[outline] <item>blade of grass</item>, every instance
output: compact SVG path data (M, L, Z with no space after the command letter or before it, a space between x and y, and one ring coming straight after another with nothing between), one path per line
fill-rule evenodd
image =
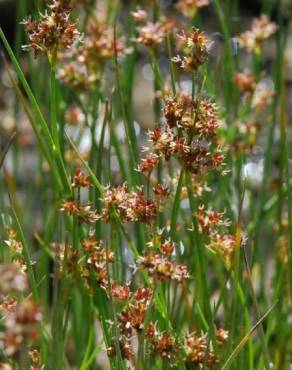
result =
M243 251L246 268L247 275L247 279L250 289L252 299L256 315L256 319L259 320L261 316L257 299L254 289L250 270L249 264L245 247L245 245L243 245ZM262 323L260 323L259 326L259 333L261 338L264 361L266 369L270 369L270 361L267 343L266 340L264 331Z
M246 343L250 338L256 330L258 327L266 318L275 307L277 304L277 300L267 311L260 319L249 331L243 338L236 347L227 360L224 364L221 369L225 370L229 369L237 355L238 355Z
M13 132L8 139L8 140L0 156L0 170L4 162L6 156L11 145L13 140L16 135L16 132Z

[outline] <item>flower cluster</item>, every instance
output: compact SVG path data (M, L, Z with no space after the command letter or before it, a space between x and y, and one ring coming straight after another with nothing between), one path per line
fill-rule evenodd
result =
M82 270L82 275L86 282L90 290L92 285L91 278L92 276L95 281L102 288L108 292L109 284L108 265L114 262L114 255L108 248L104 246L102 241L96 240L94 233L91 233L89 238L82 241L82 248L86 258L85 265Z
M149 341L151 354L155 356L159 356L170 359L175 362L190 364L201 367L205 366L209 369L219 362L218 358L214 353L209 337L207 333L203 333L199 335L196 333L187 334L180 340L168 331L159 331L154 323L151 322L148 327L146 332L146 336ZM226 343L228 338L228 332L222 328L216 329L216 342L219 347L223 347Z
M184 343L184 347L186 351L187 358L187 362L190 362L194 364L199 365L205 364L209 367L216 363L216 358L213 351L209 347L209 343L207 333L199 336L194 333L188 335L185 339Z
M200 232L205 235L209 238L209 243L207 247L215 251L222 256L224 261L227 268L230 268L234 251L237 245L244 242L243 239L238 242L236 236L228 233L226 231L231 224L229 220L223 218L224 213L214 211L210 209L206 210L202 204L196 213L196 216Z
M133 330L140 331L143 329L146 315L152 297L153 291L149 288L141 287L134 293L133 297L127 306L118 316L118 320L119 324L118 325L120 332L126 337L130 338L133 334Z
M80 262L81 258L79 249L76 248L76 245L72 246L71 244L67 243L60 243L52 242L50 245L52 254L55 258L55 260L59 266L59 273L64 275L67 274L67 276L77 276L80 272Z
M136 263L136 268L140 270L141 269L145 269L148 273L151 278L155 281L175 281L181 284L185 279L189 278L189 273L186 265L179 264L174 260L170 257L174 254L175 247L174 243L167 239L165 241L162 237L161 233L158 233L158 235L154 237L154 239L147 243L147 249L145 253L137 258Z
M266 15L262 15L258 18L254 19L251 26L251 30L246 31L242 33L238 39L240 46L245 48L248 52L252 52L259 53L261 48L262 43L274 34L277 30L277 26L273 21L272 23Z
M72 126L76 126L83 125L85 121L85 115L79 107L75 105L72 105L72 106L68 108L65 114L65 121L68 125Z
M251 104L252 108L261 109L266 106L274 95L274 90L272 86L270 81L266 79L263 79L256 83L254 75L250 71L246 71L237 73L234 78L234 82L238 85L240 89L242 94L246 96L251 96Z
M255 109L260 110L267 106L271 101L272 98L275 94L274 88L270 82L272 81L263 79L257 83L254 93L252 97L251 107Z
M34 21L30 18L22 21L28 34L29 44L24 46L23 49L28 50L33 50L36 56L39 54L46 54L50 57L60 49L68 49L79 36L79 33L74 23L70 23L70 8L67 0L53 0L51 5L48 8L50 9L43 15L41 15L41 21Z
M165 127L158 127L149 133L149 138L151 143L150 148L144 148L145 151L150 151L151 153L146 159L142 159L140 169L148 170L149 172L153 170L154 166L158 164L158 158L163 158L168 161L172 157L176 158L186 170L195 175L201 175L213 169L218 169L223 166L224 157L218 143L217 131L221 124L218 118L216 105L205 98L192 99L189 95L183 94L179 94L174 98L170 93L165 99L165 104L163 110L165 121Z
M9 263L11 264L5 264L0 266L0 294L4 296L5 296L12 292L22 292L26 290L28 286L27 275L20 269L18 265L14 263Z
M197 70L201 65L205 63L208 57L209 47L210 49L211 44L210 42L203 32L196 28L194 28L192 32L189 34L184 31L180 34L177 35L179 47L182 51L184 55L182 56L178 55L172 59L173 62L178 63L183 70L187 72L192 72Z
M8 264L4 264L0 266L0 309L5 331L1 334L0 343L1 350L8 356L16 356L23 349L25 344L34 343L39 339L39 323L42 317L40 306L29 296L20 301L20 297L28 289L28 279L26 273L24 273L16 263L12 263Z
M164 20L158 21L154 23L149 21L147 12L139 8L132 12L133 19L137 24L141 24L137 28L138 33L138 37L134 39L134 41L147 47L151 49L155 48L158 44L162 43L166 38L168 33L172 30L174 26L174 22L170 20Z
M248 96L252 94L253 94L254 91L256 86L255 79L253 73L249 71L244 71L246 72L240 72L235 75L234 80L234 81L238 86L239 87L242 94Z
M43 369L41 355L40 350L41 349L37 347L32 349L28 352L28 356L29 355L31 361L31 365L30 370L41 370Z
M171 94L166 97L163 111L166 123L170 128L181 128L185 130L193 130L198 137L208 139L214 137L218 128L220 127L220 122L217 115L217 109L216 104L205 98L199 98L194 100L187 94L180 93L174 98Z
M147 252L141 256L137 257L136 265L138 269L143 269L147 270L150 276L156 281L168 281L172 280L181 283L186 279L189 278L189 273L186 265L180 264L166 256L165 254L152 252Z
M25 343L32 343L36 342L39 338L39 324L42 318L41 310L39 305L32 300L32 298L28 297L18 304L16 306L14 310L6 312L5 319L5 331L1 340L1 345L5 353L9 356L13 356L17 354L22 348Z
M6 229L7 236L8 234L8 239L3 242L8 246L10 254L13 260L14 264L18 266L22 271L26 271L26 267L23 256L23 246L22 241L19 240L17 236L17 232L15 228L11 227L10 227Z
M96 211L92 210L90 204L86 203L87 204L81 204L80 202L73 200L66 200L68 201L64 201L60 209L60 210L70 216L74 216L77 217L78 221L81 223L92 223L96 222L99 218L97 214L96 215Z
M5 317L5 331L2 340L2 345L5 352L8 356L12 356L16 354L21 350L24 343L36 342L39 338L39 324L42 318L41 307L30 298L26 298L21 302L17 305L14 311L10 311Z
M213 232L214 228L221 227L219 226L223 226L227 227L230 226L230 221L222 218L224 214L223 212L217 212L210 209L206 210L204 206L205 205L201 205L196 213L196 216L198 221L200 232L204 234L209 235Z
M235 125L237 130L233 132L232 144L236 153L251 153L254 148L257 141L257 137L262 128L262 124L258 121L257 112L263 112L265 107L270 103L275 93L273 84L271 80L267 78L263 78L258 81L255 80L255 76L248 69L243 72L240 72L235 75L234 80L235 84L239 87L241 94L244 98L243 103L249 105L249 116L246 120L241 120ZM251 116L255 113L256 119Z
M63 64L58 73L60 79L79 90L84 90L90 87L96 80L100 78L102 67L106 62L112 59L116 53L120 56L131 51L125 47L125 41L123 37L115 37L114 30L111 26L104 24L90 22L88 26L86 33L81 43L80 43L71 51L62 55Z
M209 338L207 334L197 335L195 332L186 336L184 340L184 347L186 354L186 361L199 366L206 365L211 369L217 362L218 364L218 359L215 355L210 342ZM222 346L226 344L228 337L228 332L221 328L216 330L216 341L218 346Z
M171 334L166 331L159 331L154 323L150 323L147 329L146 335L148 340L149 340L151 353L155 356L161 356L162 358L166 358L174 360L180 348L178 343L175 337Z
M209 0L179 0L176 5L176 9L178 9L181 13L187 17L192 18L195 16L198 10L199 9L205 7L209 5Z
M132 343L132 338L134 331L138 332L142 331L144 327L144 323L149 306L152 298L153 292L150 288L140 287L136 291L131 297L126 307L117 315L118 321L118 328L120 333L119 342L120 349L122 357L130 361L134 356L134 351ZM107 348L107 351L109 358L117 354L113 345ZM114 289L112 289L112 293L114 293ZM129 298L127 295L127 299Z
M80 168L77 168L74 175L72 183L72 188L85 188L90 186L91 185L89 177L82 172Z
M155 219L157 212L157 204L152 200L146 199L142 191L142 190L133 191L129 191L126 184L125 184L114 187L107 187L103 198L104 206L99 217L101 219L106 222L107 222L116 217L118 217L123 222L136 222L151 223Z

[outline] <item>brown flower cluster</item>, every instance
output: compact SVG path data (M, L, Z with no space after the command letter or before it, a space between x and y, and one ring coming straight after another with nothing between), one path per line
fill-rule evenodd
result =
M271 22L267 15L262 15L258 18L254 18L252 24L251 29L244 32L240 35L238 39L240 46L244 48L249 52L253 52L258 53L260 52L262 43L273 35L277 30L277 25L273 22Z
M163 110L165 121L164 127L158 127L149 133L149 138L151 143L150 148L144 148L145 151L150 151L150 155L141 161L140 168L151 171L158 162L157 158L163 158L167 161L172 157L176 158L187 171L195 175L201 175L213 169L220 169L224 164L224 157L218 144L218 140L217 131L221 124L218 118L215 104L204 98L200 98L193 100L189 95L183 94L178 94L175 98L171 94L165 98L165 104Z
M113 263L114 259L114 255L108 248L104 246L102 241L96 240L94 233L91 233L88 239L82 240L82 248L86 258L84 267L82 269L82 275L91 291L92 283L91 278L93 277L95 281L102 288L108 292L109 286L109 281L108 268L109 264ZM114 289L117 294L117 287Z
M17 231L16 229L12 227L7 227L6 231L8 238L8 239L3 242L8 246L11 257L16 267L16 264L20 270L21 269L23 272L26 271L26 265L24 261L23 254L23 246L22 241L19 240L17 235Z
M134 351L132 343L132 337L135 332L141 332L144 327L144 323L149 306L152 298L153 292L150 288L140 287L136 291L131 297L126 307L118 315L118 328L120 333L119 342L120 349L122 357L130 362L134 356ZM107 351L109 358L117 354L113 345L107 348ZM114 292L114 289L111 290Z
M0 345L3 352L8 356L16 356L19 352L23 350L25 345L36 342L39 338L39 323L42 318L40 307L30 296L22 300L20 300L21 295L28 289L28 279L26 274L22 271L18 265L14 263L9 264L4 264L0 266L0 309L4 327L4 331L1 335L0 340Z
M142 24L137 27L138 37L134 41L147 47L150 49L155 48L159 44L163 42L166 38L168 33L172 30L174 26L174 22L170 20L164 20L158 21L154 23L148 20L148 14L143 10L138 8L136 11L132 12L132 15L136 23Z
M163 205L169 196L170 195L170 191L167 186L159 183L152 187L152 189L156 202L157 200L158 207L161 203Z
M143 329L146 315L152 296L153 292L150 288L141 287L134 293L133 297L130 301L127 306L118 316L118 322L119 322L118 326L121 333L126 337L130 338L133 334L133 330L140 331Z
M77 106L76 105L72 105L72 106L68 108L65 114L65 121L68 125L73 126L79 126L84 124L85 120L85 115L81 109Z
M40 348L36 347L36 348L31 349L28 353L29 356L31 361L31 365L30 370L41 370L44 368L42 364L42 362Z
M175 337L171 334L166 331L159 331L156 327L155 323L150 323L147 329L146 335L148 340L149 340L151 353L155 356L159 356L170 359L174 360L176 357L180 349L179 345Z
M239 88L241 93L244 97L243 103L250 105L252 109L250 113L254 113L253 110L258 111L262 111L271 101L275 93L272 81L264 78L257 82L255 80L253 73L248 70L237 73L234 78L235 83ZM236 153L251 153L255 146L256 145L258 133L262 130L262 124L257 120L250 118L245 121L239 121L237 124L237 129L234 135L232 144Z
M209 238L209 243L207 247L215 251L222 256L224 261L227 268L230 268L234 251L238 243L236 236L226 232L231 224L229 220L223 218L224 213L214 211L210 209L206 210L203 204L196 213L196 217L197 219L200 232L205 235ZM239 242L243 243L245 241L243 239Z
M60 243L52 242L50 245L52 254L55 258L55 260L59 266L59 273L63 275L72 276L79 276L81 268L80 263L81 257L80 250L76 248L76 244L75 247L68 243Z
M216 104L205 98L199 98L194 100L187 94L180 93L174 98L171 94L166 97L163 111L166 123L170 128L181 128L185 130L192 130L200 138L208 139L214 137L218 128L219 128L221 123L218 119Z
M97 211L92 210L90 204L86 203L87 204L81 204L80 202L73 200L66 200L68 201L64 201L60 209L63 212L70 216L74 216L78 218L79 223L87 223L87 224L96 222L99 218L96 212Z
M160 281L175 281L181 284L185 279L189 278L189 273L186 265L178 264L175 260L171 258L174 252L175 248L174 243L167 239L163 240L161 233L158 233L158 235L154 237L154 239L147 243L147 249L145 253L137 258L136 263L136 268L140 270L141 269L145 269L153 280L157 282Z
M196 28L195 27L191 33L187 33L183 30L181 34L178 34L177 36L179 48L183 52L183 56L178 55L172 59L173 62L178 63L183 70L187 72L191 72L195 71L203 64L207 61L209 49L211 45L210 41L208 39L203 32Z
M58 74L60 79L79 90L83 90L88 88L98 79L100 79L102 67L107 61L112 60L116 52L118 56L120 56L131 51L125 47L125 39L122 37L115 38L114 29L109 25L91 22L88 26L86 33L81 43L80 43L71 51L62 55L62 66L59 70Z
M210 209L205 209L204 205L201 205L196 213L196 216L198 221L200 232L206 235L208 235L212 234L213 230L218 227L223 226L227 227L230 226L230 221L226 219L223 219L224 212L217 212Z
M72 188L85 188L90 186L91 184L89 176L85 175L80 168L77 168L74 175L72 183Z
M136 222L151 223L155 218L157 214L157 204L152 200L146 199L142 191L142 190L133 191L129 191L126 184L125 184L114 187L107 187L103 198L104 206L99 217L101 219L106 222L117 217L123 222Z
M177 337L167 331L159 331L154 323L151 322L147 329L146 336L149 341L151 354L170 359L174 362L192 364L201 368L204 364L208 369L212 368L220 361L215 355L207 333L203 333L199 335L195 333L185 335L180 341ZM222 348L226 344L228 337L228 332L222 328L216 329L216 341L218 346Z
M48 6L48 9L44 15L41 14L41 21L35 21L30 18L22 21L28 34L29 44L23 46L23 50L33 50L36 56L40 54L46 54L50 57L60 49L68 49L79 36L79 33L76 27L76 24L70 23L70 11L69 2L65 0L53 0L51 5Z
M0 266L0 294L5 296L12 292L13 293L22 292L26 290L28 286L28 284L27 275L22 271L16 263L12 263L8 264L4 264Z
M180 11L183 15L187 17L192 18L197 14L198 9L205 7L209 5L209 0L179 0L176 5L176 9Z
M186 362L188 362L201 366L205 364L208 368L212 368L217 362L218 364L218 359L215 355L213 351L212 346L209 339L208 334L197 335L195 332L186 336L184 340L184 347L186 355ZM221 328L216 330L216 341L218 346L224 346L228 339L228 332Z
M271 101L273 97L275 94L274 88L271 82L272 81L263 79L257 83L253 96L252 95L251 107L255 109L260 110L267 106Z
M147 270L148 274L156 281L175 281L181 284L185 279L189 278L189 273L186 265L180 264L175 261L170 259L171 258L165 255L165 254L153 252L147 252L141 256L137 257L136 265L138 269L143 269Z
M242 94L246 96L251 96L251 104L252 108L261 109L268 104L275 93L273 88L271 85L271 81L263 79L256 83L254 76L249 70L244 72L240 72L236 74L234 78L234 82L238 85L240 89Z
M15 310L6 313L5 318L5 331L1 340L1 345L5 353L9 356L13 356L17 354L23 347L24 343L32 343L36 342L39 338L39 334L40 330L39 324L42 318L42 314L39 305L32 300L32 298L28 297L15 306Z
M147 24L138 28L139 35L136 40L136 42L141 44L149 48L153 48L158 44L162 43L165 39L168 33L171 29L173 27L173 23L169 21L165 21L163 22L158 22L154 23L150 22L147 22Z
M253 73L247 70L248 71L237 73L234 78L234 81L238 86L239 87L242 94L248 96L252 94L254 92L256 85L255 79Z

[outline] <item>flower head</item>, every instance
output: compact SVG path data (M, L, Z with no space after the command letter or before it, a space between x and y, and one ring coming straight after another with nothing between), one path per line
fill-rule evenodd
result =
M79 33L74 23L70 23L70 8L67 1L57 0L53 0L51 5L48 6L48 9L45 14L41 14L41 21L35 21L30 18L22 21L28 35L29 40L29 44L23 46L23 50L33 50L36 56L40 54L47 54L50 58L58 49L68 49L79 36Z
M252 52L259 53L262 43L273 35L277 30L277 25L273 22L271 22L267 15L262 15L258 18L254 18L251 26L251 30L248 30L244 32L239 36L238 40L241 47L245 48L248 52Z
M180 47L184 54L182 57L179 55L171 59L176 63L180 64L180 66L184 71L189 72L196 71L201 65L205 63L208 57L208 52L211 44L203 32L196 28L195 27L190 34L186 34L184 31L180 34L177 35Z
M133 191L129 191L125 183L116 187L107 187L105 194L103 201L104 201L104 206L99 217L103 220L107 222L113 218L118 216L122 222L135 222L139 221L145 223L151 223L155 219L157 212L157 207L156 203L152 200L145 198L143 193L141 190Z

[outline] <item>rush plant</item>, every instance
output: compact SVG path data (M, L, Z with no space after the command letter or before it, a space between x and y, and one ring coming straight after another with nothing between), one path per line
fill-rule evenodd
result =
M241 24L240 1L181 0L166 7L159 1L135 2L80 0L57 0L28 2L19 0L15 43L9 43L1 27L0 36L3 48L1 72L7 88L1 88L3 95L0 128L4 144L0 154L0 249L0 369L89 369L135 369L139 370L190 369L289 369L292 363L291 318L292 313L291 140L286 94L286 67L292 60L287 52L292 8L284 2L262 1L261 14L251 20L248 31ZM209 14L218 33L212 34L204 14ZM266 68L267 48L272 44L271 68Z

